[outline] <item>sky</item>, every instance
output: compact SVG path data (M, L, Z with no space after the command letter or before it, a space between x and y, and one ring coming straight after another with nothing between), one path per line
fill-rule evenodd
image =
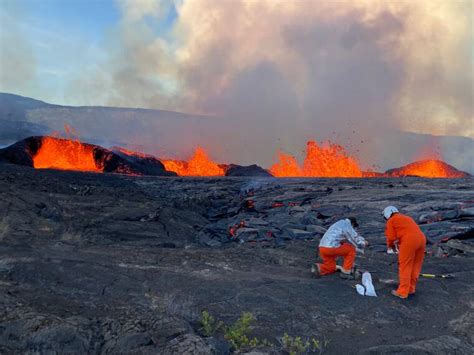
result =
M279 132L291 132L283 138L286 146L297 146L310 130L319 138L336 131L346 136L355 130L381 135L397 130L443 135L474 137L473 90L473 0L461 0L215 0L0 0L0 90L40 99L51 103L71 105L100 105L165 109L217 117L241 124L269 139L276 139Z

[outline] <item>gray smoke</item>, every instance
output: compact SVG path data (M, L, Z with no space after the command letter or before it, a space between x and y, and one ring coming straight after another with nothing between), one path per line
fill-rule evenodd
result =
M17 92L32 84L35 78L36 70L36 60L33 54L31 44L22 26L21 20L22 18L22 9L13 2L4 2L0 8L0 91L11 92Z
M346 147L350 153L358 156L366 169L372 165L387 167L386 161L404 163L414 158L430 142L424 138L413 144L405 144L398 132L407 131L429 134L474 137L473 116L472 1L427 1L298 1L276 0L239 1L191 0L170 1L122 0L117 2L122 12L122 22L109 35L105 49L109 57L100 68L85 67L72 80L64 96L81 98L82 102L127 107L157 108L205 115L206 119L187 122L183 120L167 125L160 121L134 122L135 130L130 124L114 127L115 135L132 144L146 144L149 150L188 153L198 144L205 146L218 161L271 165L277 148L301 157L308 139L332 140ZM446 160L455 159L465 167L473 152L468 150L457 156L458 149L442 143L440 148ZM176 16L171 27L157 31L155 25L164 23L175 10ZM84 135L94 135L99 123L95 122L94 130L82 127Z

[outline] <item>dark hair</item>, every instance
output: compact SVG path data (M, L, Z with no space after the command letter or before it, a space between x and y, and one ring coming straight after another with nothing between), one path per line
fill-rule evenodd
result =
M352 226L356 228L357 227L359 226L355 217L348 217L348 218L350 221Z

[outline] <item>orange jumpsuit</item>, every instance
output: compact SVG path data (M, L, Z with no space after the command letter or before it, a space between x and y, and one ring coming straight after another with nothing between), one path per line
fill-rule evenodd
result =
M336 272L336 258L343 257L343 268L346 270L351 270L354 264L356 257L356 248L349 243L342 243L340 247L334 248L320 247L319 250L323 263L319 265L321 275L327 275Z
M388 220L386 224L385 233L387 240L387 244L388 248L393 248L396 241L398 241L399 247L399 286L396 293L404 296L415 293L417 281L423 264L426 242L426 238L421 230L414 220L410 217L399 213L394 213Z
M356 245L363 247L365 246L365 239L359 235L353 227L349 219L342 219L331 225L326 232L320 241L319 246L319 253L324 263L318 265L320 275L327 275L336 272L336 259L339 257L343 257L343 269L347 271L351 270L354 264L356 256Z

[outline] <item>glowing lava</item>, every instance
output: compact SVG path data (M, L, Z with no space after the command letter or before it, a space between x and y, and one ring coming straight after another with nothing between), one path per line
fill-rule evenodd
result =
M460 178L468 176L463 172L458 170L442 161L434 159L428 159L411 163L403 167L386 171L391 176L397 177L410 176L414 176L430 178Z
M277 177L363 177L362 172L355 159L347 155L342 146L330 143L320 146L315 141L309 141L307 144L306 157L301 168L295 158L289 155L283 153L279 153L279 162L275 164L270 168L270 172Z
M92 146L84 144L77 140L66 139L51 137L42 137L41 146L33 158L33 167L39 169L49 169L72 170L79 171L100 172L104 171L102 167L98 167L94 158L94 151Z
M224 170L217 164L210 159L206 151L202 147L197 147L192 158L188 161L170 160L161 160L164 165L166 170L176 172L180 176L224 176Z
M302 170L299 166L297 161L295 157L281 152L277 152L278 156L279 162L275 164L269 169L271 174L276 177L300 177L304 176Z
M27 148L33 163L33 167L39 169L55 169L92 172L113 172L131 175L174 175L163 171L163 166L169 172L173 172L180 176L224 176L228 166L218 164L211 160L206 151L200 147L196 148L193 155L188 161L176 160L159 160L153 156L116 147L111 151L101 147L80 142L78 139L47 136L45 137L29 137L31 146ZM371 178L415 176L426 178L463 178L471 175L457 169L441 160L433 158L417 161L402 167L389 170L384 173L373 171L362 171L356 159L348 155L342 146L328 142L320 145L316 142L310 140L307 144L305 159L301 165L296 158L282 152L277 153L279 161L268 170L274 177L292 177L359 178L363 177ZM70 129L66 126L66 132L70 134Z

